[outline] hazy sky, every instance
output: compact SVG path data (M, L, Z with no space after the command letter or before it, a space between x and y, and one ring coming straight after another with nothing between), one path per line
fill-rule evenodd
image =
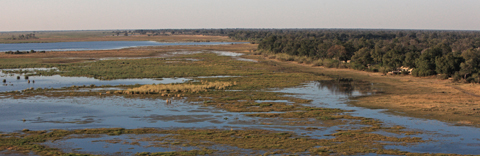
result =
M47 30L134 29L188 28L373 28L396 29L444 29L467 30L480 30L480 0L0 0L0 31Z

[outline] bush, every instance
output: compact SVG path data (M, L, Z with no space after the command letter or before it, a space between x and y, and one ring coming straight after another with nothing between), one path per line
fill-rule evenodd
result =
M299 63L305 63L306 61L306 57L304 56L302 57L295 57L294 60Z
M471 77L468 77L466 80L467 83L471 83L475 82L475 78Z
M459 73L460 72L456 72L452 77L454 82L455 81L459 81L463 78L462 77Z
M415 68L412 72L412 75L416 77L422 77L434 75L436 74L436 72L432 70L424 70L417 68L416 70Z
M282 54L284 53L280 54L276 54L276 58L281 61L294 61L295 60L294 57L287 54Z
M353 62L354 63L351 63L349 64L350 68L357 70L365 70L365 66L364 66L361 64Z
M339 62L340 61L336 60L327 59L323 61L323 65L328 68L338 68L339 64Z
M306 57L305 62L304 63L308 64L312 64L313 63L313 59L310 57Z
M379 72L379 69L375 68L374 68L370 71L375 72Z
M467 78L467 82L472 83L480 83L480 75L478 74L471 74L473 75L469 78L471 78L469 82Z
M444 80L449 78L449 75L447 74L441 74L437 75L437 78L440 79Z
M322 66L323 65L323 61L321 59L317 59L319 60L314 61L312 66Z
M380 67L379 71L380 69L380 73L381 72L386 75L386 74L391 70L386 67Z

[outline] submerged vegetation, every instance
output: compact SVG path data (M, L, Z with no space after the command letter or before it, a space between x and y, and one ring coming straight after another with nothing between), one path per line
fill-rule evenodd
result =
M59 148L50 148L40 144L45 142L66 139L73 135L84 135L81 137L88 138L91 134L100 135L147 134L169 134L161 139L148 139L155 141L165 142L167 138L175 140L176 144L183 144L184 146L199 145L203 146L205 142L210 143L233 146L245 149L268 151L266 154L298 153L323 154L346 154L367 153L390 154L403 155L408 153L395 150L390 150L381 148L388 143L380 144L374 143L377 141L386 141L393 142L387 144L412 143L423 142L422 139L409 137L399 138L382 136L378 134L367 133L366 129L360 130L342 131L332 134L333 139L315 139L307 137L298 136L292 133L263 130L232 130L210 129L190 129L168 130L145 128L139 129L104 128L100 129L64 130L38 131L29 131L25 129L23 133L2 134L0 141L0 151L8 149L27 153L33 150L36 154L43 155L72 155L81 153L63 153ZM137 155L197 155L214 154L217 152L225 152L205 148L202 150L182 151L158 153L137 153ZM402 129L400 128L388 128L391 129Z

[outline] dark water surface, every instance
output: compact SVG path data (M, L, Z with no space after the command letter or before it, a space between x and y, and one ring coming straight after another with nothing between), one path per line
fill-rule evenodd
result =
M39 51L73 51L94 50L103 50L118 49L134 47L151 46L160 46L183 45L210 45L233 44L242 44L245 42L177 42L169 43L149 41L92 41L88 42L69 42L47 43L33 43L11 44L0 44L0 52L13 51L28 51L32 50Z

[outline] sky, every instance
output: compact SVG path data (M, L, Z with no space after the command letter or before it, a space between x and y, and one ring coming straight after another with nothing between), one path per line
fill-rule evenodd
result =
M0 31L28 31L51 30L101 30L124 29L207 28L348 28L371 29L429 29L452 30L480 30L480 0L0 0Z

